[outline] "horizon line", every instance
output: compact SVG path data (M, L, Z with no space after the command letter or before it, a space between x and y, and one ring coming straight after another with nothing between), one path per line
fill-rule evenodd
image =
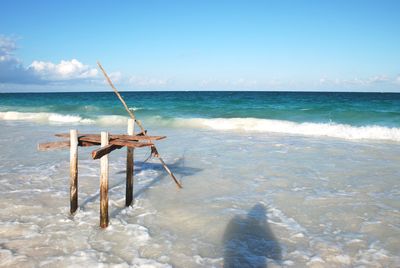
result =
M325 91L317 90L122 90L118 91L123 93L130 92L138 92L142 93L149 92L158 92L156 93L163 92L252 92L250 93L256 92L287 93L392 93L396 94L400 93L400 91L345 91L335 90L329 91L323 90ZM0 94L25 94L27 93L38 94L67 93L113 93L115 92L106 90L102 91L77 91L73 90L71 91L10 91L0 92Z

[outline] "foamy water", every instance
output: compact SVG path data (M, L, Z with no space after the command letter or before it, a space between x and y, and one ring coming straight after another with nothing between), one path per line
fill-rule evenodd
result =
M306 136L323 137L328 137L351 140L382 140L400 142L400 128L374 125L356 126L334 123L317 123L307 122L301 123L282 120L263 119L253 118L176 118L168 119L158 116L153 116L145 119L153 125L160 125L168 127L183 128L194 128L236 132L259 133L277 133ZM124 126L128 117L115 115L104 115L93 118L84 118L80 116L57 114L59 113L43 113L45 112L33 113L9 111L7 112L0 112L0 120L7 121L16 121L37 122L47 124L56 124L67 125L72 123L78 125Z
M286 131L233 131L217 121L211 121L213 125L204 127L202 121L195 124L179 119L163 126L150 122L149 129L151 134L168 135L167 139L158 143L159 150L184 186L184 190L178 190L156 160L146 163L147 149L135 150L135 205L124 209L125 175L125 149L117 150L110 155L110 227L105 230L99 229L99 161L90 159L91 148L79 149L79 210L73 218L69 214L69 156L68 151L36 152L36 143L51 140L54 133L66 132L71 128L77 128L82 132L99 132L104 129L114 133L126 132L124 125L92 123L88 124L74 121L58 123L6 120L0 121L0 143L3 149L0 155L0 246L0 267L66 267L111 265L118 267L223 267L253 267L396 267L400 265L399 248L400 197L399 178L400 144L389 137L389 142L368 138L355 142L346 138L324 135L319 136ZM293 128L302 127L283 122ZM240 127L233 119L233 125Z

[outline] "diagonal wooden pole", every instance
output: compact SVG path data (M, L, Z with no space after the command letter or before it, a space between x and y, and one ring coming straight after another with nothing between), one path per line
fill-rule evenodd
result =
M108 83L114 91L117 96L121 102L131 118L134 119L137 124L140 128L143 134L143 135L147 136L147 134L141 122L142 121L136 120L134 113L129 109L129 108L124 100L117 90L109 77L99 61L97 63ZM154 144L152 147L151 145L151 151L154 156L157 157L166 171L172 178L178 187L179 188L183 188L181 184L174 175L165 163L164 161L159 154Z

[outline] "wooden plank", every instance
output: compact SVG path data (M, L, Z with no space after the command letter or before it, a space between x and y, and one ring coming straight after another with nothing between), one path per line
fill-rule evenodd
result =
M68 140L64 141L62 141L50 142L38 144L38 150L41 151L46 151L60 149L65 149L70 148L70 141ZM95 146L100 144L101 143L84 141L79 141L78 144L78 146L84 147Z
M70 130L70 213L73 214L75 213L78 207L78 145L77 130Z
M106 146L105 146L93 151L92 152L91 154L93 159L98 159L107 154L108 154L113 151L117 149L119 149L123 147L123 146L111 144L110 144Z
M126 140L119 139L109 140L109 144L131 147L132 148L150 146L154 144L150 143L144 143ZM95 142L99 142L99 140L97 137L93 137L81 136L79 138L80 141Z
M40 151L46 151L60 149L66 149L70 147L70 141L57 141L55 142L39 143L37 149ZM118 148L113 148L113 150L118 149L124 146L131 148L150 146L154 145L152 143L138 142L130 140L120 139L113 139L115 140L110 140L110 144L121 146ZM78 139L78 146L85 147L100 145L100 136L96 137L97 136L87 136L79 135ZM101 152L97 152L98 150L92 152L92 157ZM99 158L102 156L94 158L95 159ZM99 150L102 150L101 147Z
M101 163L100 186L100 226L101 228L105 228L107 227L109 222L108 209L108 177L109 173L108 166L108 156L106 153L101 159ZM101 146L104 147L108 145L109 144L109 140L108 133L106 132L101 132Z
M134 162L134 149L128 147L127 150L126 174L126 199L125 206L129 206L132 204L133 198L133 192ZM134 135L134 126L135 120L133 119L129 119L128 122L128 135Z
M161 140L166 138L166 136L152 136L134 135L111 135L111 139L120 139L136 141L140 141L155 140Z
M39 151L43 151L59 149L65 149L70 147L70 141L59 141L55 142L50 142L38 144L38 149Z
M115 139L121 139L133 141L139 141L156 140L166 139L166 136L144 136L140 133L141 134L130 136L132 135L109 135L110 140ZM96 134L80 134L79 137L89 137L98 138L100 141L100 135ZM69 134L65 133L58 133L60 134L55 134L55 136L63 138L69 138Z

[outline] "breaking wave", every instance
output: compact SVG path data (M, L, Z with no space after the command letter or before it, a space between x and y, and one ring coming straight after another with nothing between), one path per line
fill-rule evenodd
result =
M0 112L0 120L15 121L30 121L48 123L81 123L85 124L89 123L93 123L93 120L83 118L79 116L71 115L65 115L54 113L50 113L40 112L36 113L24 112L9 111L7 112Z
M309 136L322 136L354 140L361 139L379 140L400 141L400 128L393 128L382 126L373 125L361 126L353 126L344 124L330 123L309 123L311 122L299 123L290 121L250 118L215 118L211 119L197 118L192 118L190 119L175 119L173 124L178 127L187 127L202 128L225 131L257 132L261 133L264 132L290 134Z
M154 116L145 119L147 123L157 126L162 126L180 128L191 128L208 129L220 131L229 131L255 133L277 133L307 136L321 136L353 140L369 139L370 140L383 140L400 142L400 128L381 126L376 125L356 126L334 123L315 123L307 122L301 123L282 120L263 119L253 118L213 118L209 119L203 118L178 118L168 119L158 116ZM127 121L128 116L107 115L99 116L95 119L85 118L75 115L64 115L56 113L47 113L43 112L35 113L28 113L12 111L0 112L0 120L21 121L30 121L54 124L88 124L111 125L125 125Z

